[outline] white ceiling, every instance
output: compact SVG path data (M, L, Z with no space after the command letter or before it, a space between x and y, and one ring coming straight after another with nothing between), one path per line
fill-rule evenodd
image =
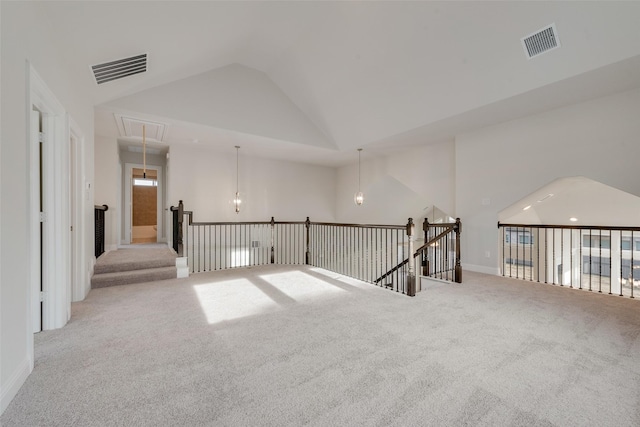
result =
M532 224L610 226L640 226L640 219L637 214L640 210L640 197L625 192L582 176L559 178L531 193L512 205L499 212L497 217L502 224ZM575 222L569 219L574 218Z
M96 135L119 138L113 112L168 123L167 145L196 142L216 149L233 150L233 145L245 146L250 154L332 165L355 161L355 149L363 146L368 154L452 139L456 134L579 101L640 86L640 2L189 2L185 1L151 2L42 2L70 66L85 70L96 108ZM99 86L91 81L90 65L147 52L149 56L148 72ZM562 47L528 61L519 39L553 22L556 26Z

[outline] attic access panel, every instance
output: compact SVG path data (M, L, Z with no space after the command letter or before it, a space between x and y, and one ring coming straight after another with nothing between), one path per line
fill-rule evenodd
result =
M164 123L135 118L115 113L114 116L121 136L126 137L135 138L141 140L143 125L145 128L145 134L147 142L163 142L166 134L167 125Z

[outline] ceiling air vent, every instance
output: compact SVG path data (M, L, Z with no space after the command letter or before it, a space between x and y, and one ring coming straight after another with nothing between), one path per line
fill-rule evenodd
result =
M92 66L92 70L94 74L97 83L100 84L130 76L147 71L147 53L135 56Z
M530 59L543 53L554 49L560 47L560 43L554 23L536 32L521 39L522 44L528 59Z

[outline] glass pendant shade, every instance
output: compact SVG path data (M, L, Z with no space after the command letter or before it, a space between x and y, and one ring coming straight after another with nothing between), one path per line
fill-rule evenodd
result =
M239 183L238 185L239 167L239 153L238 155L240 146L235 146L236 150L236 189L235 196L233 200L233 201L234 206L236 214L240 212L240 206L242 202L240 197L239 188L238 190Z
M362 192L360 191L354 195L354 201L356 205L362 205L364 201L364 196Z
M354 196L354 200L355 204L359 206L363 204L364 200L364 196L362 191L361 190L361 153L362 149L360 147L358 150L358 191Z
M238 213L239 213L240 209L240 206L242 202L240 196L239 192L236 192L235 195L233 202L235 208L235 212Z

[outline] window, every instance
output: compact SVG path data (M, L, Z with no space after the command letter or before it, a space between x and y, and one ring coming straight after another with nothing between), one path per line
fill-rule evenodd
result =
M506 243L510 243L510 232L506 233L505 234L505 241Z
M621 244L621 249L624 250L631 250L631 239L622 239Z
M532 244L533 242L532 236L528 234L520 234L518 237L518 243L521 244Z
M133 181L133 185L136 186L152 186L157 187L157 180L148 179L134 178Z
M604 249L610 249L610 237L608 236L590 235L583 235L583 247L599 248Z

